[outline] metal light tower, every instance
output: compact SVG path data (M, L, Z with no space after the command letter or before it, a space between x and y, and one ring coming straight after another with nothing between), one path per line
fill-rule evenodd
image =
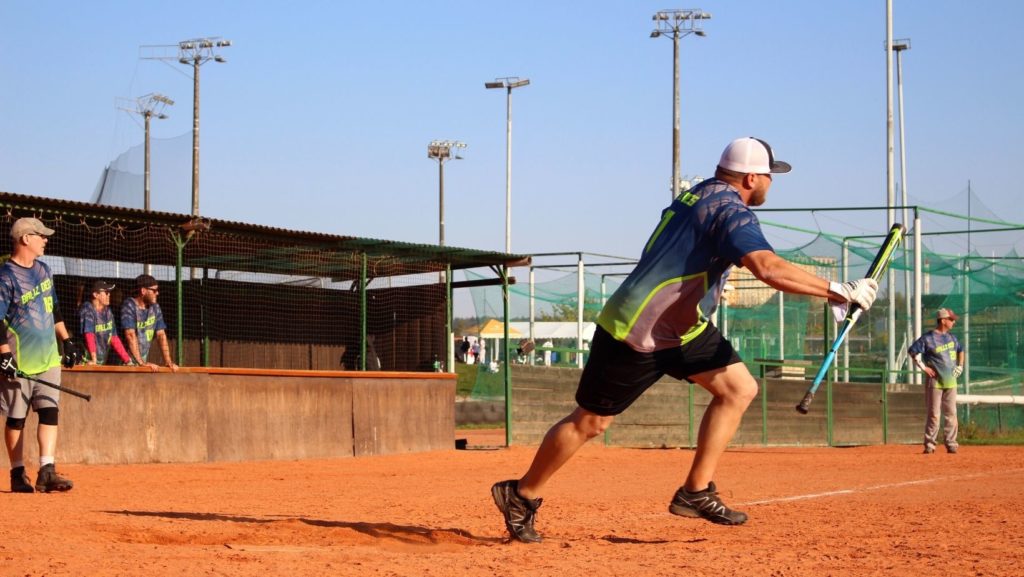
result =
M151 194L150 165L150 122L151 118L164 119L169 117L162 111L168 106L174 105L174 101L167 97L157 93L152 93L136 98L134 108L118 107L122 110L140 115L144 120L144 210L149 211L151 207L150 202Z
M155 46L144 46L140 48L157 51L158 55L142 58L167 61L174 60L182 64L192 66L194 90L193 97L193 136L192 177L192 216L199 216L199 131L200 89L200 66L211 60L222 64L227 60L217 53L218 49L232 46L231 41L222 39L218 37L206 37L181 41L177 45ZM169 49L176 49L176 56L158 54Z
M514 77L507 77L503 78L497 78L492 82L485 82L485 89L497 89L504 88L507 92L507 120L506 143L506 220L505 253L511 253L511 154L512 120L511 95L513 89L529 85L529 79Z
M464 149L467 145L461 141L435 140L428 144L427 151L427 157L438 161L439 171L439 245L444 247L445 243L444 198L444 164L446 160L455 160L462 159L458 152L459 149Z
M899 119L900 176L901 188L902 223L909 223L906 166L903 95L901 56L902 51L909 50L911 46L910 39L894 39L891 48L896 54L897 98L897 104ZM905 308L908 321L906 335L908 345L915 337L921 333L921 321L919 311L913 311L911 303L910 280L910 271L908 267L904 272ZM904 244L904 263L906 264L907 248Z
M649 36L654 39L663 36L672 38L674 54L673 63L673 149L672 200L680 194L680 103L679 74L679 39L690 34L705 36L705 31L701 29L701 20L711 19L712 15L699 9L682 9L680 10L664 10L655 13L652 18L655 22L655 28Z

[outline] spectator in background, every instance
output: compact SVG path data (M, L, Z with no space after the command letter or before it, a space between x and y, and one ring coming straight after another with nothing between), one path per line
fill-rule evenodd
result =
M935 453L940 416L945 416L944 443L948 453L958 453L958 424L956 404L957 392L957 379L962 373L965 360L964 350L956 338L950 332L958 317L951 309L941 308L937 311L936 328L924 334L912 344L908 351L915 363L926 375L925 388L925 395L927 414L924 438L924 454Z
M479 338L471 345L471 352L473 363L479 363L481 359L480 360L481 348L481 342Z
M471 346L469 342L468 337L464 336L459 348L460 356L460 360L465 363L470 363L469 357Z
M40 260L54 231L35 218L20 218L11 226L12 250L10 258L0 269L0 316L4 321L7 336L0 344L0 374L8 380L0 390L0 412L6 413L5 442L11 466L11 493L66 491L73 487L73 482L55 471L55 450L57 441L60 391L23 377L33 377L58 385L61 381L61 366L72 368L81 358L77 347L73 342L60 315L52 274L48 265ZM34 488L25 472L23 433L30 405L38 417L37 440L39 447L39 469ZM63 354L59 351L57 339L63 340Z
M86 363L90 365L103 365L107 363L109 350L113 349L123 364L128 365L133 364L116 331L113 315L110 309L110 291L114 289L115 285L102 280L98 280L93 283L91 291L91 298L83 303L79 310L80 327L87 352Z
M177 371L178 367L173 361L170 353L162 311L157 301L159 290L158 281L152 275L144 274L135 279L136 292L134 297L125 299L122 305L120 319L122 328L132 361L139 365L146 366L156 371L160 366L147 361L152 342L156 340L159 344L165 365L173 371Z

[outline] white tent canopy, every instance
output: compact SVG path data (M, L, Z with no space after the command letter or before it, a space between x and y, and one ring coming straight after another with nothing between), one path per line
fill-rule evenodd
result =
M533 338L536 340L549 339L573 339L577 337L577 322L534 322ZM523 321L514 321L510 323L510 331L514 329L525 337L530 337L530 323ZM592 341L597 323L592 322L584 322L582 340Z

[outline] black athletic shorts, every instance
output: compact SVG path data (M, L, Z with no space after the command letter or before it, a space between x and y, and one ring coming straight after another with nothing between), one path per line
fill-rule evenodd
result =
M602 416L618 415L624 411L652 385L666 374L681 380L695 374L741 362L740 358L731 345L710 322L703 332L691 341L679 347L652 352L638 352L626 344L615 339L599 325L596 329L588 360L581 377L576 394L576 401L580 407Z

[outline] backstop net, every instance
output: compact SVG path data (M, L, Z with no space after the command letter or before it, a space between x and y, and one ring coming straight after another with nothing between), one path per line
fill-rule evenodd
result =
M52 269L61 314L71 334L81 339L78 308L91 297L91 285L97 278L114 283L110 304L116 321L123 302L135 295L135 277L146 272L159 280L159 298L174 359L179 365L279 369L433 371L445 368L451 268L503 263L503 254L275 229L161 213L75 203L1 193L0 250L9 254L12 242L6 232L17 218L33 215L55 230L42 259ZM159 347L151 347L149 361L163 364Z
M967 350L967 368L960 385L961 395L989 396L994 402L962 405L962 419L989 430L1024 429L1024 406L1018 404L1024 381L1024 263L1014 248L1024 231L1024 225L998 220L992 213L971 216L919 207L922 232L920 279L922 332L934 329L937 308L951 308L962 318L953 331ZM616 268L597 268L611 264L607 260L588 256L580 269L570 266L548 268L544 279L529 283L530 271L539 274L544 267L542 259L534 257L534 271L517 269L517 283L510 288L509 317L513 326L508 343L487 328L490 321L503 318L501 287L473 288L474 316L456 319L456 332L479 338L489 347L485 362L495 358L536 365L574 367L590 353L586 348L592 325L602 306L632 266L623 259ZM834 322L822 299L778 293L742 269L733 269L723 302L713 319L755 374L812 378L835 333L826 338L826 324ZM908 239L890 267L893 291L887 279L882 282L877 300L847 339L846 355L841 355L831 376L833 380L876 384L904 392L921 386L905 351L916 338L913 312L915 284L913 221L909 223ZM815 274L835 281L863 278L885 235L846 236L792 227L761 218L765 229L784 228L804 233L811 239L799 246L776 248L779 255ZM502 384L483 365L472 372L472 387L463 392L478 398L502 397ZM570 334L555 339L528 333L531 316L536 327L550 320L569 327ZM517 354L521 341L533 337L537 348L529 355ZM583 347L577 345L576 326L584 328ZM889 330L889 309L893 309L895 330ZM895 353L894 363L888 363L890 343ZM584 305L580 320L578 304L582 298Z

